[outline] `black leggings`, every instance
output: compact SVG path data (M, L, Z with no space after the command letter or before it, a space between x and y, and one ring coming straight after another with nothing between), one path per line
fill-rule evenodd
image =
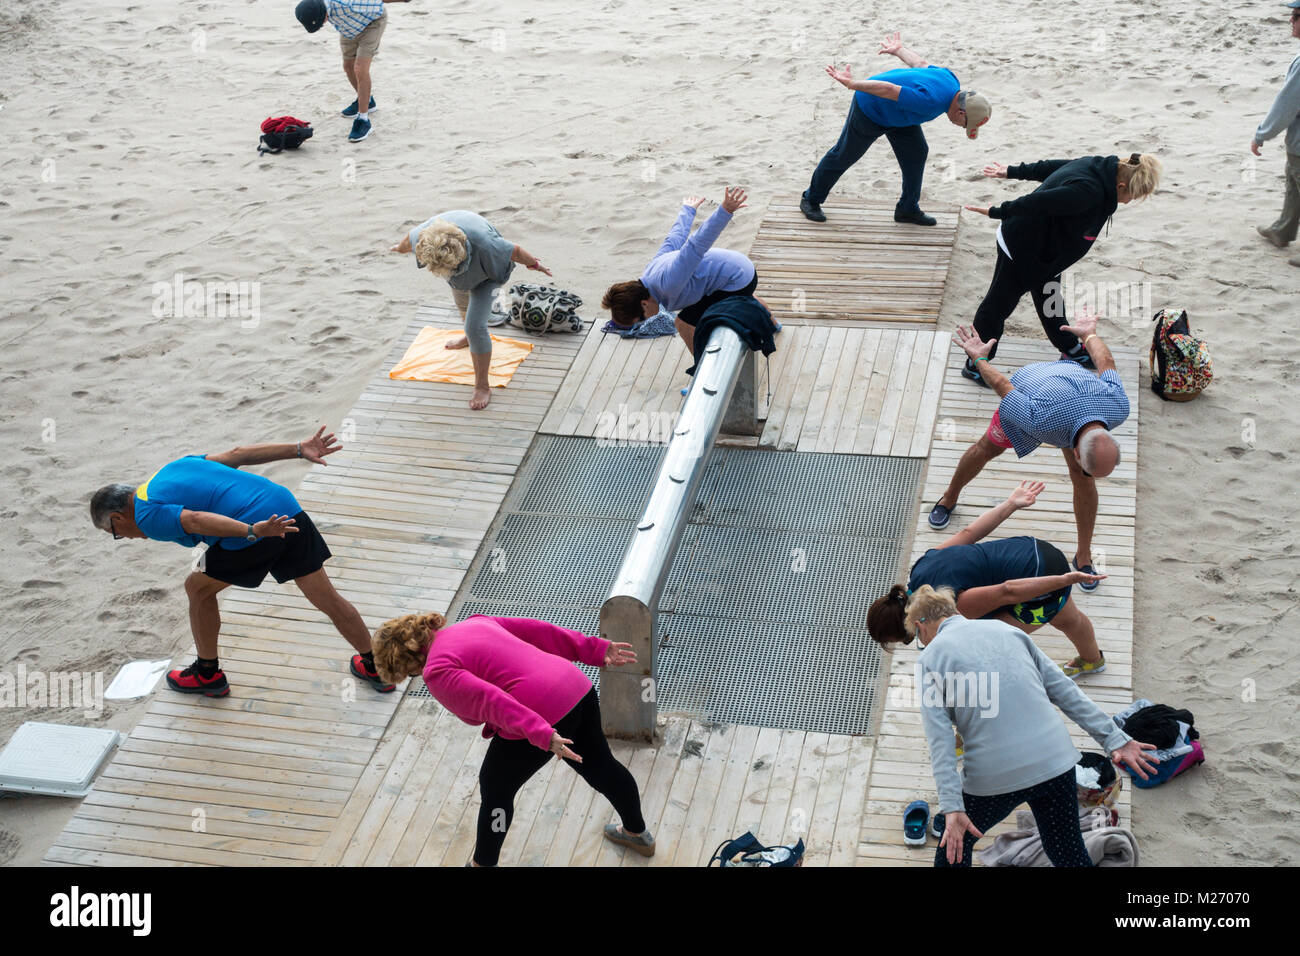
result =
M1026 292L1031 295L1043 329L1054 346L1068 355L1080 345L1073 333L1062 331L1062 326L1068 324L1062 296L1060 292L1062 277L1058 275L1042 281L1027 281L1009 258L998 245L996 266L990 286L975 314L973 326L983 341L1002 336L1006 319L1011 315ZM996 345L989 357L996 355Z
M1045 852L1055 867L1090 867L1094 865L1083 841L1079 821L1077 788L1075 772L1073 767L1062 775L1031 787L999 795L979 796L963 793L966 813L974 826L983 833L1002 821L1020 804L1028 802L1035 819ZM936 852L935 867L971 866L971 855L977 839L969 832L965 835L961 863L949 864L946 848L941 845Z
M477 827L477 842L473 858L478 866L495 866L513 815L513 800L520 788L552 758L552 753L538 748L526 740L508 740L497 736L492 739L480 770L481 803ZM573 709L556 723L555 728L562 737L572 740L571 750L582 758L582 762L565 761L592 787L607 798L619 814L625 829L634 834L646 829L641 813L639 790L634 777L613 755L604 736L596 691L594 686Z

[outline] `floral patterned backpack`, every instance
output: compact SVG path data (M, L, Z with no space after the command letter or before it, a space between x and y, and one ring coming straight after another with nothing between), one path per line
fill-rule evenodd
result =
M1162 309L1154 315L1155 326L1149 358L1151 373L1151 390L1165 401L1189 402L1211 383L1213 376L1211 357L1206 343L1192 335L1186 310Z

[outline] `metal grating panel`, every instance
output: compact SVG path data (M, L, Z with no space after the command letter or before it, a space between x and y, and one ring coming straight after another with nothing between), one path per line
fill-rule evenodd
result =
M859 734L869 730L881 665L879 648L865 633L865 608L897 578L923 462L917 459L776 452L716 447L661 598L657 625L659 706L714 720L820 732ZM511 493L456 610L456 621L475 614L537 617L589 633L597 632L600 612L664 453L662 446L603 446L591 439L542 436ZM428 696L417 680L410 693Z

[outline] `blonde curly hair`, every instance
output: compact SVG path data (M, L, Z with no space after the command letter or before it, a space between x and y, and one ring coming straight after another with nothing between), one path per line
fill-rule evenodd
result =
M914 592L908 601L904 621L904 626L908 634L917 635L917 623L923 620L937 620L957 615L955 591L949 587L942 587L936 590L928 584L923 585Z
M390 620L381 625L372 638L372 648L376 669L382 680L388 683L397 683L407 677L420 675L424 668L433 635L447 623L443 615L434 613L420 615L412 614Z
M463 230L451 223L443 220L437 220L420 232L415 249L417 263L441 278L448 278L463 264L468 253L468 239Z

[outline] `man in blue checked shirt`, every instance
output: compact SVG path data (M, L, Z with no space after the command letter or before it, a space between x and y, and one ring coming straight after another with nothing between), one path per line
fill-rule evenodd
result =
M985 434L964 453L944 494L930 511L929 524L933 529L944 529L963 489L995 457L1010 448L1022 459L1043 443L1062 449L1071 476L1078 541L1072 567L1087 574L1095 574L1090 551L1098 504L1097 479L1110 475L1120 462L1120 450L1110 431L1125 421L1131 409L1111 353L1097 333L1097 316L1084 312L1066 330L1077 336L1094 363L1095 373L1071 360L1030 364L1016 371L1010 378L991 365L988 357L997 339L984 343L972 327L959 327L954 337L975 364L982 363L981 376L1002 400ZM1079 585L1084 591L1096 590L1097 582Z
M387 20L384 4L390 2L409 2L409 0L301 0L296 7L296 17L309 33L316 33L327 20L333 24L339 33L344 71L357 95L352 104L340 112L344 118L354 118L348 141L358 142L367 138L373 128L368 113L376 107L371 91L370 63L377 53Z

